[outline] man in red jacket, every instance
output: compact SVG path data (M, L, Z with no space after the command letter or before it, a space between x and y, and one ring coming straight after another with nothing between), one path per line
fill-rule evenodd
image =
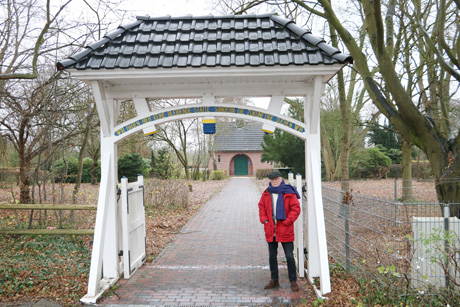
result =
M294 245L294 228L293 224L301 212L299 201L300 197L296 189L289 184L285 184L280 172L274 171L267 176L270 180L269 186L263 193L258 205L260 222L264 225L265 236L268 243L269 253L269 262L271 274L271 281L263 288L268 289L279 287L279 283L277 253L278 242L281 242L287 261L289 279L291 284L291 290L295 292L299 291L299 287L297 283L297 278L295 261L293 253Z

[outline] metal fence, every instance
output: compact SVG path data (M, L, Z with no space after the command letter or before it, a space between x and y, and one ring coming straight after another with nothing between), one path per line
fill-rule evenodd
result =
M460 223L458 218L449 218L449 207L460 204L440 204L433 202L417 202L405 203L393 200L385 200L356 192L346 193L339 189L329 186L323 185L323 200L329 255L344 267L348 269L365 268L391 268L398 272L411 276L414 285L418 287L428 281L432 284L445 286L448 281L445 274L454 276L454 281L460 281L460 250L459 245Z

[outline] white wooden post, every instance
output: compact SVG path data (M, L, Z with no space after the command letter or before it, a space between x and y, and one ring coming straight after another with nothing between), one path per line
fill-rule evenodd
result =
M117 279L120 277L118 253L120 249L118 245L119 242L118 237L119 233L118 228L121 226L117 223L118 219L117 192L118 179L117 168L117 145L112 142L104 147L102 142L101 147L108 151L113 151L112 155L114 158L110 160L110 175L112 179L106 190L108 204L107 211L107 222L105 232L105 241L103 259L103 275L104 279ZM99 193L103 193L102 189Z
M313 93L305 97L304 113L306 134L305 148L306 158L306 174L308 201L307 208L308 212L307 216L308 238L308 276L311 283L314 277L319 277L321 286L321 296L331 292L325 224L322 199L321 182L321 162L320 155L321 151L320 136L320 123L319 116L320 98L323 86L322 77L315 77L312 89Z
M98 204L98 208L96 216L95 228L91 261L88 285L88 291L86 296L81 301L87 302L96 301L96 297L100 289L100 283L102 272L102 258L104 247L105 232L107 220L107 212L108 202L106 193L99 193ZM109 175L109 162L111 158L111 152L103 152L101 163L101 176L100 189L103 190L108 188L112 181ZM107 161L104 164L103 161Z
M118 248L118 242L117 203L116 199L117 189L117 146L113 140L112 135L118 114L118 105L113 102L109 108L104 88L100 82L92 81L92 87L100 120L101 134L101 181L100 185L93 243L93 247L89 277L87 294L80 300L85 303L96 303L97 300L108 287L119 279ZM101 284L102 275L104 279Z

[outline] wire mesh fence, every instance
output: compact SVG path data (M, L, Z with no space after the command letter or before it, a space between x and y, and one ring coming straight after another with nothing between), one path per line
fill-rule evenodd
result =
M384 183L380 186L374 182L374 189L368 189L366 182L350 182L352 192L346 193L330 183L323 184L323 200L329 255L344 267L348 269L390 268L411 277L414 286L421 287L427 283L444 286L450 281L460 286L460 249L459 245L460 223L458 217L449 217L449 207L460 205L455 203L447 204L440 204L433 201L423 201L401 202L396 195L398 185L388 188ZM425 187L426 181L420 185L421 192L417 195L417 189L414 189L415 200L420 193L429 194L434 190L434 184ZM372 195L372 190L375 194L391 197L379 197L364 195L363 191Z

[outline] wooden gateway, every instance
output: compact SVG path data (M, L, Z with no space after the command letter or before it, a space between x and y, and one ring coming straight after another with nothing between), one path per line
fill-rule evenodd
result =
M261 123L263 131L272 132L277 128L305 140L307 196L309 201L303 213L307 218L306 226L308 257L308 276L311 281L319 276L322 295L330 292L330 283L326 237L321 189L320 158L320 98L326 82L353 59L289 20L273 14L258 15L224 16L139 17L131 23L119 26L116 30L105 35L103 39L88 46L80 52L56 64L58 70L65 70L92 87L100 120L101 140L101 179L88 290L83 302L95 302L106 289L120 278L118 236L121 225L117 211L117 142L141 130L146 134L155 133L157 125L186 118L202 118L206 133L214 133L215 117L237 118ZM304 97L305 123L280 114L281 108L286 96ZM271 97L268 109L215 102L222 97L254 97L259 96ZM159 98L200 98L198 103L158 110L152 103ZM121 103L127 100L133 101L137 112L136 116L122 123L118 123Z

